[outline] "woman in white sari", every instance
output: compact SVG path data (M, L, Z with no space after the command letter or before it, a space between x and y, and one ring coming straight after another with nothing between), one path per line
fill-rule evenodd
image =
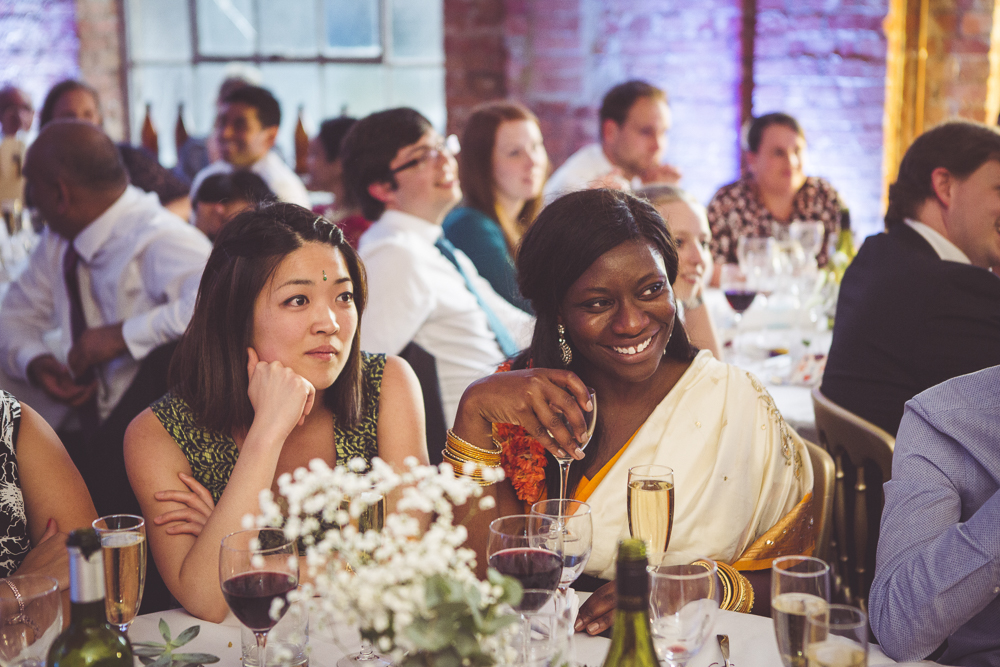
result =
M804 443L784 422L769 395L754 377L692 348L677 313L671 284L676 277L678 261L674 243L661 217L650 204L623 192L590 190L569 194L546 207L522 241L517 263L520 292L531 301L538 318L531 346L508 366L515 370L492 375L471 385L462 398L452 435L487 450L499 445L507 479L492 487L498 503L495 511L477 515L469 529L483 561L487 522L494 517L524 512L529 503L559 494L558 467L551 455L567 451L576 461L571 467L570 496L590 503L594 521L594 549L585 573L604 579L613 579L616 541L628 535L626 499L627 470L636 464L659 463L675 469L675 517L669 550L693 552L749 570L766 569L774 556L811 550L801 519L807 518L813 479ZM613 615L613 586L606 586L581 608L579 626L594 634L607 629ZM600 406L596 431L584 455L578 445L583 434L588 386L595 390ZM795 539L770 539L777 524L779 533Z

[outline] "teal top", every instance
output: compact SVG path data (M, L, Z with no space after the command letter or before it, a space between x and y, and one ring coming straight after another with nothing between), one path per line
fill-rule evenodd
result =
M471 207L458 207L450 212L443 223L444 235L455 246L466 254L474 264L479 274L488 281L496 292L510 303L527 312L532 312L529 301L520 294L517 283L516 269L502 230L496 222L479 210Z

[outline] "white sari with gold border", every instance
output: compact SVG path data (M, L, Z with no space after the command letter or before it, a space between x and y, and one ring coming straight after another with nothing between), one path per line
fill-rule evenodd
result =
M593 550L585 573L605 579L615 579L615 557L618 540L629 536L626 494L628 468L654 462L674 469L675 515L669 550L688 552L731 563L813 489L813 476L805 444L782 418L769 394L754 376L738 368L718 361L704 349L635 435L630 443L588 499L594 522Z

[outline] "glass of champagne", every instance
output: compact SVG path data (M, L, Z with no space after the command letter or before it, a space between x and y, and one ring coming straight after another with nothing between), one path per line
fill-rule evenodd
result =
M785 667L806 667L805 647L806 621L809 614L827 609L830 596L829 565L820 559L803 556L787 556L774 560L772 565L771 604L779 652Z
M805 651L808 667L867 667L868 643L868 621L866 613L860 609L843 604L831 604L825 609L811 613L807 618L806 628Z
M298 553L295 541L287 539L280 529L264 528L239 531L226 536L221 543L219 565L222 591L228 605L238 619L253 632L258 646L259 665L266 665L266 641L269 630L278 622L288 609L287 595L298 585Z
M674 487L673 470L667 466L649 464L629 468L627 496L629 528L631 537L644 540L650 559L667 550L671 536L674 513Z
M144 519L140 516L123 514L103 516L92 523L101 541L104 565L106 594L105 601L107 621L126 634L128 629L138 612L142 598L146 573L146 565L148 557Z
M563 562L562 574L558 587L563 594L582 573L589 559L592 549L593 525L590 506L582 501L558 499L539 501L531 505L530 514L556 519L562 534Z
M716 563L708 559L678 554L661 554L658 559L653 559L648 569L650 574L650 616L653 641L658 657L672 667L682 667L700 651L712 633L721 602L721 589Z
M597 407L596 394L594 389L587 387L588 395L593 409L590 412L584 411L584 416L587 427L587 431L583 441L579 445L581 450L585 450L593 435L596 424ZM560 498L564 499L568 497L568 487L569 468L574 459L570 456L562 457L555 456L556 460L560 467Z

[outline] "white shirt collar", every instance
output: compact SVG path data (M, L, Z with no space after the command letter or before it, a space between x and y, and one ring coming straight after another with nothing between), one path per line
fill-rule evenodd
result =
M376 223L383 227L416 234L431 244L435 243L443 234L442 227L417 216L397 210L386 210Z
M971 264L971 262L966 254L942 234L925 224L913 219L905 218L904 222L923 237L932 247L942 260L966 264Z
M115 230L117 221L122 213L126 210L138 199L146 194L134 186L129 185L118 199L107 209L82 230L74 239L73 245L81 258L87 263L91 262L94 256Z

